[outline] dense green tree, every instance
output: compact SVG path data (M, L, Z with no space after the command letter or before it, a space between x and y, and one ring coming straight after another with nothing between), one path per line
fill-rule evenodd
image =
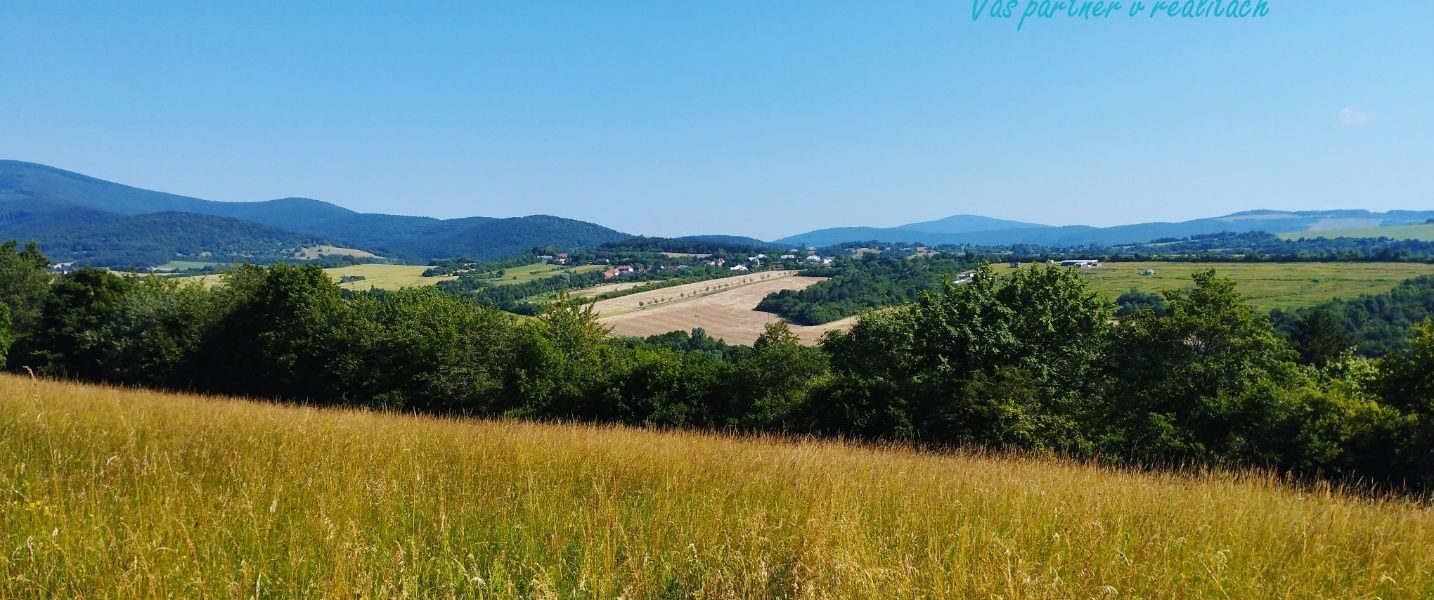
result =
M1124 318L1143 308L1151 309L1157 316L1163 315L1168 310L1164 296L1156 292L1145 291L1138 289L1132 289L1121 294L1116 300L1116 306L1115 317Z
M514 406L518 415L555 418L604 418L619 407L622 400L608 383L622 374L613 371L621 366L615 362L616 348L608 343L607 328L598 323L592 305L560 293L537 318L527 322L520 334L515 353L517 360L516 387L518 395L524 399L523 406Z
M1292 410L1286 390L1299 383L1293 352L1275 335L1269 319L1245 305L1231 280L1209 271L1194 274L1194 289L1167 291L1169 314L1159 317L1150 309L1137 310L1120 324L1109 364L1118 383L1102 423L1108 424L1107 451L1135 457L1192 463L1216 461L1255 463L1273 462L1273 454L1289 434L1281 428L1288 426Z
M1382 397L1387 405L1407 415L1406 440L1400 452L1401 471L1409 478L1427 487L1434 486L1434 318L1429 318L1415 325L1408 352L1387 354L1380 362L1385 375L1379 386Z
M39 372L50 376L98 380L106 378L110 373L103 358L104 340L101 335L102 327L113 320L115 313L133 282L102 270L85 268L65 275L56 280L47 297L39 324L32 336L33 345L24 359Z
M1346 331L1333 314L1327 310L1315 310L1306 314L1295 322L1289 340L1303 363L1322 367L1339 358L1357 346L1358 341Z
M104 367L103 378L128 384L186 389L195 387L193 375L202 342L217 317L212 300L212 294L199 285L160 277L144 277L138 279L125 291L96 333L99 340L98 348Z
M684 352L701 352L711 354L715 356L723 356L732 351L733 347L727 344L719 338L714 338L702 328L695 328L690 331L676 331L648 337L645 341L650 344Z
M10 309L4 304L0 304L0 366L4 365L10 347L13 342L11 326Z
M936 442L1084 451L1087 446L1078 427L1080 417L1101 389L1099 361L1108 337L1109 306L1086 288L1076 272L1050 265L999 275L986 266L976 270L968 283L949 282L939 293L927 293L912 307L868 314L848 333L832 335L825 343L836 377L812 402L819 430L869 435L873 432Z
M17 359L26 353L26 339L35 332L39 325L53 276L48 272L49 262L33 242L22 248L14 240L0 244L0 305L6 306L10 315L10 339L16 350L11 357Z
M609 371L611 385L617 389L616 402L610 409L619 419L629 423L662 426L711 427L725 426L729 421L721 411L726 399L731 398L730 379L733 368L719 355L701 351L682 351L636 343L624 351L624 365Z
M733 417L732 425L745 429L757 429L791 431L796 429L811 389L821 385L829 370L827 357L818 349L804 346L783 320L768 324L755 342L752 351L743 353L734 366L735 374L734 388L731 393L738 405L728 410Z
M202 350L200 372L209 386L222 391L321 403L351 404L361 398L352 383L368 380L361 366L370 340L363 335L364 320L351 318L351 306L343 301L341 291L320 267L277 265L267 269L247 267L230 274L215 299L220 315Z
M968 284L949 284L941 294L927 294L916 306L916 353L930 375L932 387L925 398L923 419L934 437L951 441L1059 449L1076 451L1085 445L1076 423L1085 403L1101 389L1100 362L1108 337L1109 305L1086 287L1076 271L1048 265L1019 270L1005 277L986 267L978 269ZM1013 436L997 435L1001 432L1031 432Z
M362 369L372 387L368 392L378 405L394 408L401 407L427 411L490 414L502 401L506 372L505 366L513 349L515 330L514 317L498 310L429 288L412 288L376 296L366 296L355 299L354 318L377 330Z
M830 356L834 376L809 400L807 420L817 432L834 435L846 435L871 439L887 437L910 440L917 436L912 399L925 384L921 357L917 350L915 306L902 306L863 314L849 332L832 331L824 337L822 347Z

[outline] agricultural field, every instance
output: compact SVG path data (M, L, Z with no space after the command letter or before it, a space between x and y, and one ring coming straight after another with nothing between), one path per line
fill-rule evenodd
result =
M450 420L352 410L330 410L44 381L0 374L0 582L0 597L206 597L558 597L1063 598L1428 598L1434 586L1434 514L1426 504L1322 487L1300 490L1260 473L1145 474L1030 457L932 453L840 443L637 430L623 427Z
M1387 291L1406 279L1434 273L1434 265L1411 263L1187 263L1165 262L1107 262L1098 267L1080 270L1094 289L1112 299L1133 288L1150 291L1192 286L1190 275L1194 272L1212 268L1221 274L1236 279L1238 288L1254 306L1262 310L1302 308L1322 303L1337 297L1349 298L1368 293L1379 293ZM1146 269L1156 271L1154 276L1141 276Z
M431 285L457 278L453 276L422 277L422 273L430 267L417 265L364 264L324 269L336 283L347 277L363 277L364 279L338 284L343 288L355 291L363 291L373 289L393 290L408 287L419 287ZM215 286L222 280L223 274L210 274L201 276L184 276L180 281L196 282L206 286Z
M802 289L826 279L813 277L797 277L795 271L769 271L705 281L638 293L597 302L594 310L603 317L599 321L612 328L614 335L643 337L675 331L687 331L700 327L712 336L733 344L751 344L763 331L766 325L781 320L777 315L754 309L766 295L785 289ZM855 319L842 320L812 327L792 325L791 329L806 343L816 343L826 331L849 328Z
M586 265L566 266L547 263L535 263L526 265L504 269L502 277L486 281L495 285L512 285L555 276L565 272L584 273L605 269L600 265Z
M393 290L409 287L419 287L438 284L436 283L457 278L452 276L423 277L422 273L430 267L420 265L364 264L326 269L325 270L336 283L347 277L364 277L364 279L340 284L343 288L358 291L373 289Z
M1408 239L1423 241L1434 241L1434 224L1417 224L1412 225L1312 231L1296 232L1290 232L1278 234L1280 238L1290 240L1324 238L1374 238L1383 237L1402 240Z
M154 270L160 272L168 272L192 270L198 270L219 265L221 263L193 261L171 261L154 267Z

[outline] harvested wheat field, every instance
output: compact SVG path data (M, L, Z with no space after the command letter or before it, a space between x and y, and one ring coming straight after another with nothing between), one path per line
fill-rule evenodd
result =
M650 284L652 282L640 281L632 281L627 282L599 285L570 292L573 297L590 297L600 295L606 293L626 290L644 285Z
M512 597L557 598L1428 598L1434 587L1434 510L1412 501L1371 499L1330 489L1296 490L1266 476L1216 473L1199 476L1144 474L1030 458L932 454L838 443L650 432L631 428L451 420L344 410L330 410L0 377L0 598L202 598L206 597L457 598Z
M799 290L824 280L819 277L797 277L795 271L770 271L712 280L644 292L597 302L594 310L602 316L600 321L611 328L614 335L643 337L675 331L686 331L701 327L710 335L733 344L751 344L760 336L767 324L783 320L776 315L754 309L767 294L786 289ZM826 331L849 328L856 320L852 318L816 326L790 326L805 343L816 343Z

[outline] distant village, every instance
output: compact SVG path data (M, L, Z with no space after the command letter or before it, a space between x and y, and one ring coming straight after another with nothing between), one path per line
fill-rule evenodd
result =
M741 259L730 260L720 257L707 257L696 264L716 267L724 267L733 272L745 272L757 269L772 260L767 254L760 253ZM689 269L694 265L672 263L640 268L628 264L615 264L601 272L602 279L610 279L654 271L673 270L677 271ZM805 251L794 249L776 258L778 262L799 261L806 266L817 266L832 265L836 258L832 256L820 256L814 247ZM569 253L559 253L551 255L542 255L538 257L541 261L557 265L570 265L570 257ZM592 259L591 264L610 265L612 260L605 258Z

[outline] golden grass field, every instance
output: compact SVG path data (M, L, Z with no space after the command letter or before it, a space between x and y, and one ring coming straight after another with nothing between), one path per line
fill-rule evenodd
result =
M1434 592L1434 512L1427 504L1285 487L1269 477L1254 474L1148 475L1040 459L928 453L836 443L641 431L627 428L432 419L357 411L327 410L0 377L0 598L203 598L207 597L452 598L486 597L587 598L1429 598Z
M1434 274L1434 264L1404 263L1183 263L1161 262L1107 262L1098 267L1080 270L1094 289L1112 300L1133 287L1149 291L1191 287L1193 283L1190 277L1194 272L1214 268L1219 274L1235 279L1238 289L1252 305L1261 310L1302 308L1326 302L1334 298L1353 298L1363 294L1385 293L1405 280L1422 275ZM1155 270L1156 276L1140 276L1145 269ZM997 267L998 273L1006 267Z
M417 265L371 264L362 264L349 266L324 269L333 281L338 282L345 276L362 276L366 279L338 284L343 288L355 291L364 291L372 289L395 290L408 287L418 287L434 285L440 282L456 279L456 276L423 277L422 273L430 267ZM222 280L223 274L209 274L200 276L186 276L179 280L189 282L196 282L207 287L218 285Z
M422 273L430 267L417 265L369 264L363 264L343 267L324 269L336 283L344 276L364 276L364 280L338 284L344 288L356 291L373 289L394 290L409 287L418 287L434 285L440 282L457 279L453 276L422 277Z
M796 277L796 271L767 271L705 281L643 292L596 302L593 309L601 316L600 322L610 327L615 335L643 337L675 331L687 331L700 327L710 335L732 344L751 344L762 334L767 324L783 320L774 314L754 310L767 295L783 289L802 289L826 279L814 277ZM791 325L791 329L806 343L816 343L826 331L849 328L856 320L851 318L816 326Z

